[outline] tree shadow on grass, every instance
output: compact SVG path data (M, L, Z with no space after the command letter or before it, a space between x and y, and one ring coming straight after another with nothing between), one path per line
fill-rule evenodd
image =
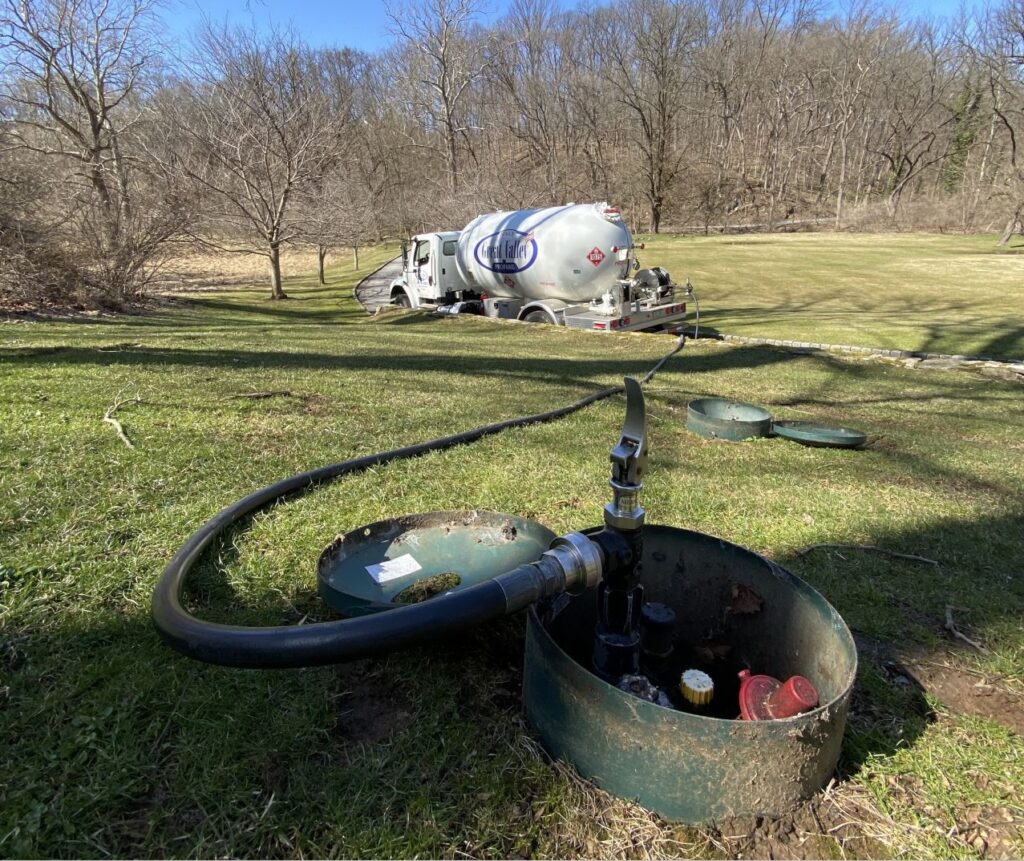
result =
M200 349L123 346L115 351L75 346L55 348L0 348L0 359L13 364L29 365L37 362L102 367L187 367L213 369L294 369L356 371L386 370L421 374L441 372L466 377L502 377L552 381L561 384L592 384L596 377L610 375L636 375L645 369L637 359L526 358L474 353L450 355L441 359L433 353L352 352L337 355L305 351ZM687 355L674 361L683 363L678 369L691 373L711 373L719 370L760 367L793 361L800 357L787 351L758 348L736 348L707 354Z
M929 303L929 314L941 318L937 323L922 316L920 299L887 296L881 304L875 291L844 294L844 304L837 307L829 296L780 302L768 307L758 305L750 306L708 307L701 315L700 331L742 334L752 337L772 337L773 327L779 322L786 324L786 331L793 332L795 322L803 320L807 340L819 340L813 333L824 326L845 327L855 318L860 330L847 338L838 339L840 343L892 348L925 353L971 354L1004 360L1024 357L1024 328L1019 327L1017 318L978 315L975 304L968 299L937 299ZM865 342L864 326L876 323L889 328L894 320L906 321L908 342L893 344L890 337L879 336L877 343ZM750 320L765 324L762 330L735 332L735 324L750 325ZM968 350L963 346L966 338L976 339L982 346ZM793 339L792 334L781 337Z

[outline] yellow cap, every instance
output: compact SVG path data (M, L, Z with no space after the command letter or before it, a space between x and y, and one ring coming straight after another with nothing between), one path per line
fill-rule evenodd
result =
M709 675L699 670L689 669L682 674L679 687L682 694L687 701L696 706L704 706L711 702L714 692L714 683Z

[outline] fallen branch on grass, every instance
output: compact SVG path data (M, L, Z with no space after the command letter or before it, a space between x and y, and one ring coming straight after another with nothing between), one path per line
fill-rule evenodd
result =
M826 543L820 543L807 546L796 551L795 556L803 556L816 549L826 548L837 549L858 550L875 553L901 559L939 567L940 563L935 560L912 554L908 554L892 551L873 545Z
M978 642L968 637L958 628L953 619L952 610L952 606L946 606L945 611L945 629L949 632L951 636L964 642L982 653L987 654L988 650Z
M114 417L114 413L126 404L137 404L141 403L141 398L137 396L130 399L118 400L111 406L106 411L102 419L103 422L111 425L115 430L120 440L130 449L136 448L125 432L121 423Z
M265 399L275 397L290 397L294 396L293 392L289 390L272 390L270 391L260 391L236 394L228 397L227 399Z

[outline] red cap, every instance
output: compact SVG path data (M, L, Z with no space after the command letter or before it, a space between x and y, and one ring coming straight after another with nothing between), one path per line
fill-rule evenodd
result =
M811 710L817 706L819 697L818 692L814 686L807 678L797 675L789 678L771 697L769 701L769 707L773 715L778 718L790 717Z
M749 670L742 670L739 674L740 679L739 702L742 720L759 720L789 718L812 709L818 704L819 696L816 687L804 676L792 676L784 683L770 676L764 675L751 675Z

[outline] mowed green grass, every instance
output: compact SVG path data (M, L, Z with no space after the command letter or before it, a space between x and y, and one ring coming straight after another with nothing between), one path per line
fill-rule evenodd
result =
M355 665L290 671L238 671L192 663L163 646L149 624L149 596L163 566L188 535L218 510L253 490L301 470L560 405L647 368L673 344L663 336L597 334L407 313L368 319L349 296L356 274L343 267L320 289L309 278L288 284L291 302L266 302L266 288L202 295L142 317L0 325L0 856L250 856L441 857L719 855L741 845L711 831L664 824L628 803L605 798L543 759L519 707L524 618L516 617L461 639ZM914 648L1009 695L1022 690L1024 658L1024 388L960 372L912 370L896 365L696 341L647 387L652 450L643 501L650 521L706 531L769 554L811 582L838 608L864 644ZM511 431L469 446L368 470L261 512L206 559L190 598L210 618L249 624L296 623L325 615L315 595L315 562L336 533L406 512L482 508L534 517L559 533L597 523L607 495L608 453L621 428L624 402L616 397L555 423ZM849 821L798 850L814 857L854 854L973 857L978 822L999 827L1008 855L1024 854L1024 752L1020 737L996 720L969 714L898 682L881 660L864 651L837 783L822 804ZM686 401L706 393L755 400L781 418L818 419L867 429L872 445L858 452L806 448L777 439L733 445L694 437L684 428ZM940 560L939 568L869 554L795 551L816 542L868 543ZM941 634L947 604L964 630L988 650L954 649ZM136 448L129 450L101 419L112 402L137 397L116 414ZM292 393L259 401L234 396L262 389Z
M997 236L961 235L806 233L775 235L683 236L637 237L648 245L641 255L642 264L665 266L679 283L689 276L700 300L704 324L725 334L1024 360L1024 240L1015 237L1006 248L997 247Z

